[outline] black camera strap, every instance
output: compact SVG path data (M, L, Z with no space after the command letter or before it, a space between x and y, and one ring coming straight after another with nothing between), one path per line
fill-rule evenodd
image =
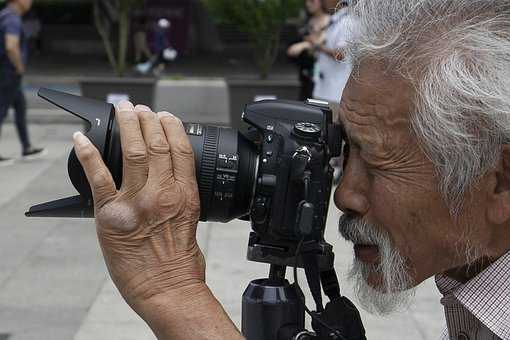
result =
M339 284L336 272L334 268L324 271L320 271L320 277L323 289L326 295L332 301L333 301L341 296Z
M317 311L322 312L324 308L323 307L321 287L321 277L320 273L316 254L312 253L306 253L302 255L304 265L305 273L308 284L313 298L315 302Z
M319 270L318 261L316 254L310 253L303 255L304 266L306 278L313 298L317 306L317 311L323 311L323 305L321 289L322 284L322 289L331 302L337 299L341 296L339 284L336 272L334 268L328 270L322 271Z

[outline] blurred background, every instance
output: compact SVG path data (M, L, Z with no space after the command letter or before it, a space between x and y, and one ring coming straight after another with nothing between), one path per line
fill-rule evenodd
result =
M0 155L13 159L14 163L0 169L0 340L48 339L53 340L87 340L100 339L123 340L155 339L150 330L124 302L109 279L95 236L93 220L28 219L23 216L29 205L75 194L68 179L66 166L73 132L83 128L79 120L39 99L36 92L42 86L115 103L124 98L177 114L182 120L241 127L240 115L246 102L267 98L300 100L303 88L302 65L286 53L290 45L302 39L302 28L310 17L305 11L305 0L107 0L101 1L71 0L53 1L37 0L23 19L29 54L23 86L28 108L28 126L33 143L45 148L47 155L31 160L20 157L20 147L12 113L8 115L0 141ZM267 276L269 266L245 261L250 225L246 222L235 221L228 224L200 223L199 242L207 260L207 282L236 324L240 325L241 295L250 280ZM440 298L433 281L429 280L419 287L413 303L406 311L385 318L362 313L368 339L434 339L439 337L444 323ZM332 204L325 239L334 245L338 270L344 295L352 296L352 285L345 278L353 257L352 247L340 239L337 232L338 211Z

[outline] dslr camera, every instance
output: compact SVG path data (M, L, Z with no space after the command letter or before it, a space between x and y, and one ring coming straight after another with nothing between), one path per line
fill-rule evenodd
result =
M339 309L330 303L325 310L322 306L321 286L332 302L341 300L342 307L346 303L340 295L336 275L333 268L334 256L331 245L323 239L332 185L333 170L330 164L331 157L341 157L343 136L342 126L332 122L332 113L327 103L313 100L302 102L275 100L266 100L246 105L241 119L250 127L243 133L230 128L194 123L183 123L193 147L201 206L200 221L227 222L237 218L250 221L252 229L249 239L247 258L251 261L267 263L271 265L269 278L252 281L243 296L243 333L248 340L327 339L362 339L340 324L345 323L351 328L352 323L348 316L336 323L328 310ZM86 135L100 152L118 187L122 184L122 154L119 129L113 105L48 89L40 89L39 96L82 119L86 125ZM94 217L94 205L90 188L83 170L73 150L68 158L68 174L79 195L34 206L25 214L30 217ZM315 332L304 331L304 313L307 309L297 283L291 284L285 279L285 267L300 268L304 268L317 308L317 312L311 312Z

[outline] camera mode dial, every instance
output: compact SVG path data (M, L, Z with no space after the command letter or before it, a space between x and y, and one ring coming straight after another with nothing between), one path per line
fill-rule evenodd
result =
M293 132L297 137L309 140L315 140L321 137L321 130L320 126L314 123L306 122L300 122L296 124L295 123Z

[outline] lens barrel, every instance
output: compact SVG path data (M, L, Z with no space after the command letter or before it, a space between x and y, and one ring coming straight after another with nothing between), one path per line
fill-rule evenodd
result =
M185 123L184 125L194 151L196 168L196 174L199 188L201 205L201 213L200 220L205 221L227 222L244 216L248 214L251 206L251 201L254 193L258 162L258 154L255 145L239 132L232 129L194 123Z

